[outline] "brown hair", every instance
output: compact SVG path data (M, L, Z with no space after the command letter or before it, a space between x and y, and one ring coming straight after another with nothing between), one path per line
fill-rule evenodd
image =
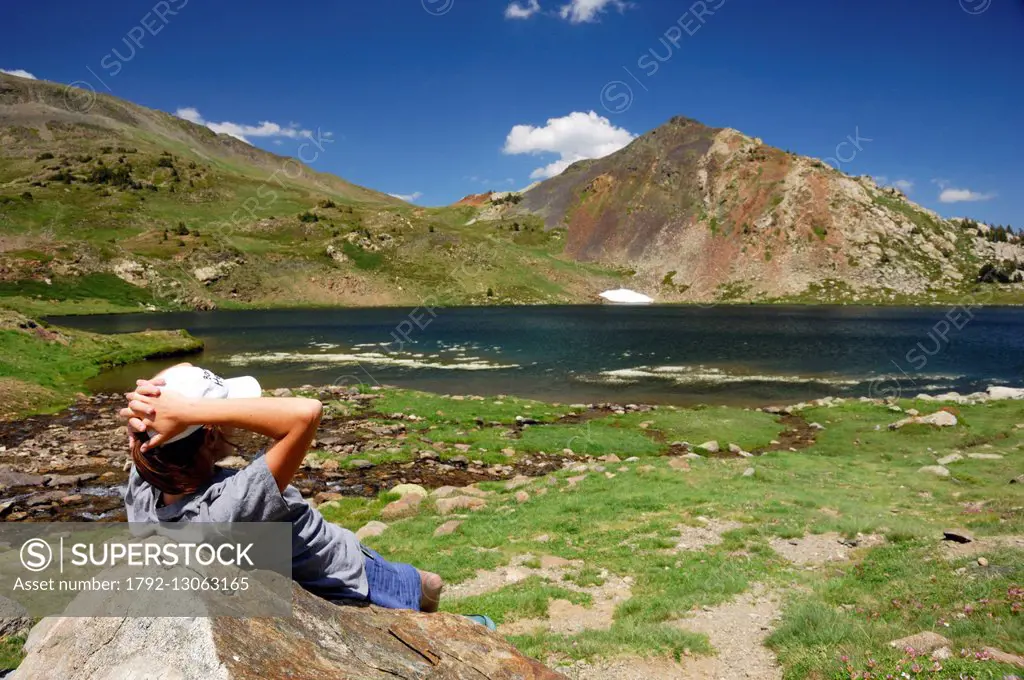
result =
M155 488L165 493L177 495L194 493L209 482L215 471L214 464L231 454L234 444L227 439L223 431L216 427L203 427L183 439L141 452L140 442L132 438L131 455L136 470L143 479Z

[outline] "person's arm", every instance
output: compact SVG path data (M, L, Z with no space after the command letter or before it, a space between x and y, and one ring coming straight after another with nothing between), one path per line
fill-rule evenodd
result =
M129 425L138 431L140 425L158 432L141 447L143 451L156 447L192 425L234 427L262 434L276 440L265 455L267 465L281 492L289 484L297 471L315 435L322 412L322 405L318 400L301 398L210 399L187 399L174 392L164 391L153 385L141 385L130 397L129 408L136 421Z

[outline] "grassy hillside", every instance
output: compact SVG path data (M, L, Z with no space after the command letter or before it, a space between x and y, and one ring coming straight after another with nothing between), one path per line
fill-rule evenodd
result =
M544 232L539 219L526 217L466 226L476 212L473 208L420 209L375 191L365 189L172 116L101 95L87 115L63 109L62 85L0 76L0 304L31 313L76 313L158 309L288 305L418 304L429 299L451 304L562 302L586 300L616 281L616 271L563 260L561 232ZM309 140L331 154L328 142Z
M99 373L103 368L150 358L192 353L202 349L202 343L184 331L153 331L109 336L68 329L46 327L22 315L0 309L0 420L33 412L46 411L68 404L75 393L83 390L85 381Z
M977 226L955 225L866 180L846 177L814 161L774 149L732 130L712 129L679 117L608 158L583 162L512 200L496 195L445 208L421 209L165 113L100 94L89 111L69 110L62 85L0 75L0 305L34 315L226 307L459 304L589 303L604 289L623 286L647 292L660 301L928 303L984 292L994 302L1024 301L1024 287L1016 283L977 287L977 274L987 262L999 263L1011 278L1024 273L1024 250L1018 244L986 242ZM308 139L308 155L337 153L328 139Z

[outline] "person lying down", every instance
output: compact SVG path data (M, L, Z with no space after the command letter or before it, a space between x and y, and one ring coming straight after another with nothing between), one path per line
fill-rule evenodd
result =
M389 561L361 543L352 532L329 522L290 485L313 440L321 417L322 403L310 398L262 398L260 384L252 377L225 380L204 369L183 362L148 380L138 380L135 390L125 395L129 404L119 413L128 423L130 452L133 464L125 497L128 521L141 523L192 522L290 522L292 527L292 578L306 590L333 602L370 602L382 607L437 612L443 583L439 575ZM272 438L273 446L242 470L219 469L215 464L234 451L224 431L240 428Z

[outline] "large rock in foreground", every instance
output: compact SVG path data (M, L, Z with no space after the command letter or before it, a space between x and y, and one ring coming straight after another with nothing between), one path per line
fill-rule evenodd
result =
M496 634L464 617L331 604L294 586L292 618L56 618L46 618L33 629L25 646L26 656L14 677L20 680L40 678L75 678L81 680L250 680L285 677L291 680L352 679L446 679L544 680L564 677L523 656Z

